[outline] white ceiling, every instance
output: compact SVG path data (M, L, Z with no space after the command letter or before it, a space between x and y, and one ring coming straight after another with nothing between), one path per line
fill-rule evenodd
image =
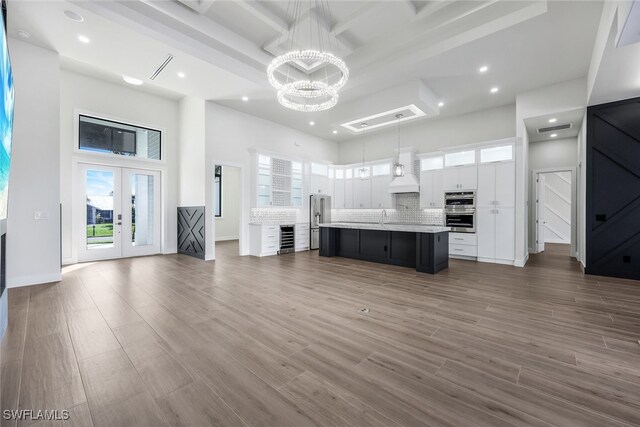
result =
M586 110L582 108L553 114L530 118L524 120L527 131L529 142L534 142L572 138L577 137L581 129L583 119ZM570 124L572 128L550 132L538 133L538 129L554 126L563 125ZM549 123L553 118L556 122ZM552 134L556 134L556 137L551 137Z
M9 3L9 33L15 37L19 29L33 34L27 41L58 51L64 67L118 81L123 73L146 80L141 89L175 98L185 95L197 96L328 139L345 140L353 137L342 129L334 136L340 120L327 112L310 114L289 111L279 105L266 78L266 64L286 45L278 40L284 25L307 35L309 22L320 23L337 38L340 52L350 69L351 77L340 99L341 105L360 98L374 96L386 88L419 79L446 104L440 110L440 116L455 115L513 103L517 93L586 75L602 7L601 1L505 1L483 0L457 1L371 1L329 0L332 14L302 13L298 22L285 23L293 18L287 15L288 1L216 0L144 1L30 1ZM175 58L154 82L147 79L170 52ZM81 24L64 17L64 10L75 10L86 19ZM77 40L78 33L90 37L92 42L85 46ZM477 73L481 64L490 67L486 74ZM488 92L493 85L501 88L495 95ZM303 12L316 3L305 1ZM178 70L187 74L183 80L177 77ZM184 3L200 8L201 14ZM247 102L240 100L245 95L251 99ZM387 109L400 107L388 104Z

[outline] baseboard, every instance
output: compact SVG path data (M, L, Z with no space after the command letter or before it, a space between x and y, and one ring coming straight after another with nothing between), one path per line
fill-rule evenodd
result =
M517 260L514 261L513 265L517 267L524 267L526 264L528 260L529 256L528 252L523 259Z
M221 237L216 237L215 239L216 243L218 241L226 241L235 240L239 240L239 237L237 236L219 236Z
M176 254L177 252L177 247L172 247L170 248L165 248L162 252L162 254Z
M551 240L546 240L545 243L558 244L565 244L570 245L571 243L571 241L560 240L550 239Z
M7 278L7 287L12 288L35 285L47 283L58 282L62 280L62 274L60 272L48 274L29 276L25 276L14 278Z
M62 264L63 266L72 265L77 263L77 258L75 257L69 257L67 258L63 258L62 260Z

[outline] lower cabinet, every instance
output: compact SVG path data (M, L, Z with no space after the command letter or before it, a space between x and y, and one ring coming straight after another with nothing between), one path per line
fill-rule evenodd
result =
M268 224L250 224L250 255L262 257L265 256L276 255L279 249L280 229L280 225Z
M459 257L462 258L476 258L478 255L478 247L480 236L474 233L459 233L451 232L449 235L449 253L450 257L455 258Z
M295 252L300 251L309 250L310 244L309 246L310 238L310 225L307 223L299 223L295 225Z
M515 208L477 208L477 215L478 255L479 261L511 264L515 258Z

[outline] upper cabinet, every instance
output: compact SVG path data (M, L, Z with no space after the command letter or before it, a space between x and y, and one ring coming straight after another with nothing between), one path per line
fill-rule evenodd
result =
M311 163L310 188L310 194L319 194L332 195L333 191L333 180L329 178L330 172L330 166L327 164L315 163Z
M424 158L420 160L420 207L424 209L431 208L444 208L443 177L443 156Z
M477 165L473 165L469 166L460 166L443 169L443 190L457 190L459 191L474 190L477 188Z
M257 157L257 198L256 205L259 207L264 207L271 206L272 202L271 197L271 158L272 157L258 154Z
M478 168L478 180L477 203L478 207L515 207L515 162L512 160L513 156L513 145L507 146L493 147L480 150L481 158L481 164Z
M477 177L476 154L476 150L463 151L448 153L444 156L443 189L446 190L459 190L457 191L474 190L477 188Z
M370 167L365 167L369 172L363 177L358 176L358 172L362 167L353 169L356 176L353 181L353 200L354 208L371 208L372 201L371 192L371 176Z
M371 208L392 208L392 197L390 192L389 194L389 184L392 182L391 165L390 161L388 162L377 164L371 166Z

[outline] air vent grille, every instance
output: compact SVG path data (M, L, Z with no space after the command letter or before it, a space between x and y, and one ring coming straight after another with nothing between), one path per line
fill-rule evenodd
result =
M539 134L557 131L564 130L572 128L572 123L567 123L569 124L564 124L547 127L537 129L537 133Z
M164 69L172 60L175 57L169 53L166 58L163 62L150 77L151 80L155 80L155 79Z

